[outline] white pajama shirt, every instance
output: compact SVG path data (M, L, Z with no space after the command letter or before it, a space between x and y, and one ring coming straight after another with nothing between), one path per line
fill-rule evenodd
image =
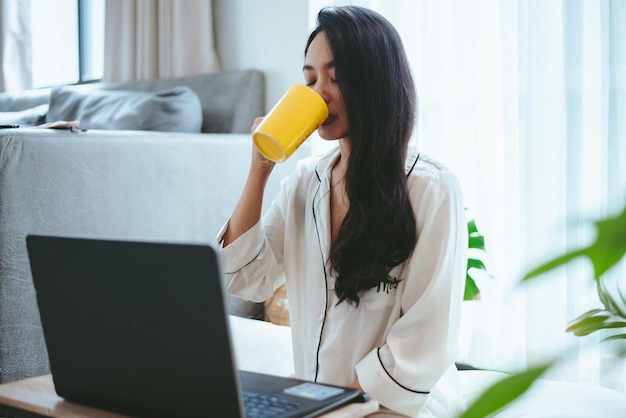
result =
M358 308L346 301L339 304L334 289L335 275L329 267L330 233L330 170L340 154L337 149L320 158L310 158L300 161L294 173L283 181L279 195L258 223L223 250L223 265L230 293L252 301L265 301L285 278L289 300L294 362L296 377L347 386L357 379L366 392L386 408L410 416L445 416L457 413L458 402L437 389L436 385L443 376L454 372L466 263L467 231L463 200L458 180L445 167L423 155L415 162L416 154L407 163L409 194L417 225L417 244L409 258L390 271L390 277L398 280L392 285L379 286L361 293ZM228 224L217 237L220 242Z

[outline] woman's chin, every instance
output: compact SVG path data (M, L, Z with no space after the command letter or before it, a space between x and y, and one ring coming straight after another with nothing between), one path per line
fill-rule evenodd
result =
M334 141L346 136L346 135L342 133L338 133L336 130L328 129L327 130L324 126L320 126L322 127L319 127L317 132L320 138L327 141Z

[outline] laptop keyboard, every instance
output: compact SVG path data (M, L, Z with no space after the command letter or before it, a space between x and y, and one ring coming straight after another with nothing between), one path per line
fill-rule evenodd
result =
M257 393L249 391L244 391L243 395L246 414L246 418L270 418L277 417L288 414L289 411L299 408L301 404L297 402L279 398L270 395Z

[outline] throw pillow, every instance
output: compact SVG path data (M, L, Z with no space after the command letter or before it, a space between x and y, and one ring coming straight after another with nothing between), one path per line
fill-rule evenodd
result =
M48 104L43 104L31 108L19 111L0 112L0 125L9 125L32 126L41 124L45 122L46 114L48 110Z
M272 295L264 304L264 320L279 325L290 326L289 308L286 285L282 284L274 291Z
M47 122L78 120L82 129L129 130L146 130L180 132L200 132L202 124L202 108L198 96L189 88L185 86L179 86L174 88L157 92L130 91L124 90L89 90L83 91L73 88L63 87L52 90L49 110L46 118Z

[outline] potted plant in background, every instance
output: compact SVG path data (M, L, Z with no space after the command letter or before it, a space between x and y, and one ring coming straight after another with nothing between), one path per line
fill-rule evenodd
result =
M571 251L553 259L527 273L522 281L528 281L581 257L585 257L592 263L598 296L603 308L591 309L573 320L566 330L578 336L584 336L602 330L611 335L604 338L605 341L626 340L626 297L619 286L608 289L604 274L623 259L626 253L626 207L615 217L608 217L595 222L597 235L595 241L589 246ZM490 387L468 408L461 418L477 418L486 417L510 403L525 392L553 363L547 363L520 373L513 374ZM622 357L626 357L626 352L622 352Z
M484 236L479 232L474 218L467 208L466 209L468 232L468 256L466 272L466 279L464 297L464 301L472 300L476 300L480 299L480 289L476 283L480 276L489 275L485 261L487 255Z

